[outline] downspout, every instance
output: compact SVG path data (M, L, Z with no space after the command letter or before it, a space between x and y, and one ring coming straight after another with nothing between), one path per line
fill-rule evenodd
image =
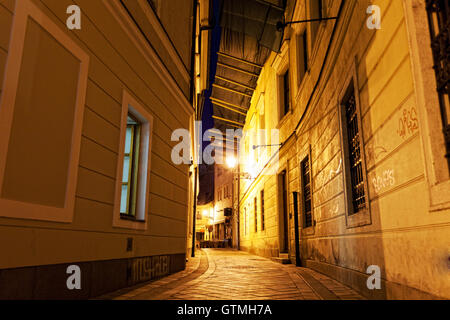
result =
M198 171L198 167L195 168L194 179L194 198L193 217L193 229L192 244L192 248L191 257L195 257L196 237L196 221L197 213L196 215L197 209L197 189Z
M198 4L197 0L193 0L193 23L192 34L191 55L191 69L190 86L191 90L190 91L190 102L192 106L194 105L195 87L195 57L196 51L195 53L196 45L195 47L197 28ZM195 109L197 113L197 108L195 108Z
M196 48L195 44L196 40L197 27L198 5L197 0L193 0L193 26L192 31L191 66L191 77L190 82L191 88L190 93L190 102L193 107L194 105L195 89L195 60ZM195 258L196 236L197 198L198 171L195 158L193 163L195 167L194 180L194 186L193 213L192 220L193 218L192 242L192 249L191 256ZM195 111L195 118L197 121L198 115L198 105L194 107ZM194 124L194 132L196 126Z

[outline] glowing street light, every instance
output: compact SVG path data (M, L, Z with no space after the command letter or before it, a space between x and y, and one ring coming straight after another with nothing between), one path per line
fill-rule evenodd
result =
M226 162L227 165L230 169L234 169L236 167L237 163L237 159L234 157L227 157Z

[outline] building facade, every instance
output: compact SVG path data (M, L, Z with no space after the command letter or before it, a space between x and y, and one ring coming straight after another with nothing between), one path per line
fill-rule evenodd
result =
M232 207L232 197L233 187L232 183L233 179L233 171L224 164L214 164L215 170L214 185L215 185L214 214L214 239L222 241L231 241L232 237L232 225L231 216L232 210L229 214L228 212Z
M251 175L252 179L240 183L240 248L269 258L287 254L293 262L320 271L350 286L368 297L381 299L450 298L448 269L450 230L450 169L448 161L448 121L449 111L448 78L448 50L448 2L415 0L337 1L300 1L284 14L287 21L326 18L339 18L316 22L292 24L286 27L281 53L272 53L262 69L245 123L244 132L259 129L278 130L280 147L269 146L265 156L251 146L262 144L248 133L241 143L241 170ZM381 271L381 289L370 290L367 285L369 266L378 266ZM267 145L271 144L270 134L261 137Z
M0 3L0 221L0 298L12 299L55 298L89 298L140 282L151 280L185 268L187 231L194 201L194 167L186 164L175 165L171 158L172 148L177 142L171 141L172 132L180 127L193 132L195 116L193 84L195 7L199 8L195 1L141 1L129 0L87 1L7 0ZM68 280L71 270L77 270L81 283L80 288L69 288Z

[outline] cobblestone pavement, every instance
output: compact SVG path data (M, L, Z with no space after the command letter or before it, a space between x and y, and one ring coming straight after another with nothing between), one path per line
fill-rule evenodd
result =
M265 258L239 251L224 249L204 249L197 252L197 257L190 259L185 270L159 280L131 288L124 289L100 298L103 299L136 300L303 300L316 300L320 299L333 300L359 300L364 298L351 289L328 277L309 269L296 267L292 265L282 265Z

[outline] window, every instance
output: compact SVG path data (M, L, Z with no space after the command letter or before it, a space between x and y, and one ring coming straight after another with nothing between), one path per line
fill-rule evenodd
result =
M257 214L258 216L257 211L257 197L255 197L254 200L254 223L255 233L258 232L258 223Z
M89 63L89 56L55 23L30 0L16 1L9 49L4 77L0 107L0 216L15 218L63 222L69 223L73 220L81 144L82 127Z
M310 164L308 155L301 163L302 189L303 197L303 210L304 224L304 228L307 228L313 226L312 213L312 198L311 177Z
M259 116L258 121L258 128L261 130L265 130L258 133L258 145L262 146L267 144L265 139L267 139L265 129L266 129L265 104L265 95L266 94L262 93L259 98L257 109L257 112ZM262 163L266 161L265 157L265 151L267 151L266 148L258 148L257 152L257 156L258 162Z
M265 229L265 225L264 204L264 190L261 190L261 230L264 231Z
M290 109L290 88L289 73L289 69L288 69L283 76L283 116L289 113Z
M138 172L140 148L141 125L130 113L128 116L123 163L122 186L122 190L120 208L121 215L135 217L136 213L136 200L137 190Z
M113 226L122 228L144 230L148 227L146 218L148 207L150 175L151 143L152 139L153 118L149 112L136 100L126 91L123 91L123 95L121 129L119 151L119 163L117 167L117 180L114 213Z
M435 72L437 81L437 88L439 99L442 122L446 147L446 152L445 156L447 159L449 170L450 168L450 86L449 82L450 74L450 57L448 53L450 48L449 44L450 40L449 30L450 16L450 5L448 0L427 0L427 9L431 38Z
M353 83L351 89L344 100L342 105L344 109L343 111L345 119L345 131L347 146L347 155L349 170L350 185L351 207L348 214L350 215L355 214L366 209L366 199L364 175L363 171L362 150L361 141L362 137L359 128L359 121Z
M298 70L298 85L300 85L302 81L306 74L308 67L308 55L307 40L307 36L306 29L303 33L297 36L297 44L298 46L297 55L298 62L297 60Z

